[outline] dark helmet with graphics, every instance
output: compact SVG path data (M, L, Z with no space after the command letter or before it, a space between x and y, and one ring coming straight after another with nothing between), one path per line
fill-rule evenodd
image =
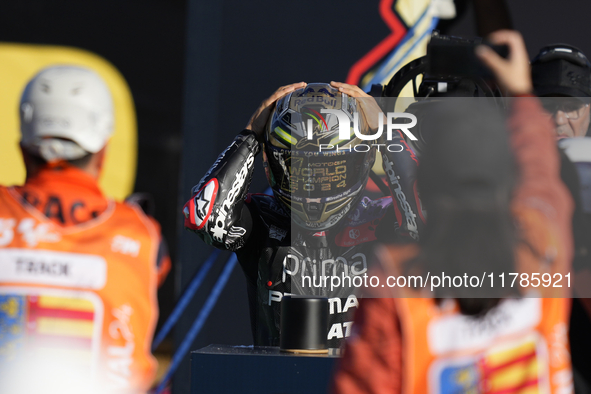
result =
M308 230L320 231L328 229L344 218L360 199L375 160L375 146L370 141L359 139L354 131L354 119L358 119L359 134L368 134L366 122L360 112L360 104L358 100L340 92L329 84L321 83L312 83L301 89L296 90L277 101L275 108L269 119L265 132L263 156L266 176L275 196L290 213L294 223ZM339 118L346 127L346 135L340 131Z

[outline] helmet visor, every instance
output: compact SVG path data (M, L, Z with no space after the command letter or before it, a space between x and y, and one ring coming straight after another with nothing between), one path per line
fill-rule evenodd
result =
M313 199L330 199L345 196L352 189L357 189L360 185L361 181L366 179L375 157L375 152L372 148L368 152L342 151L318 152L307 152L274 147L270 147L268 154L272 154L276 160L269 161L270 170L277 185L276 190L295 201L301 201Z

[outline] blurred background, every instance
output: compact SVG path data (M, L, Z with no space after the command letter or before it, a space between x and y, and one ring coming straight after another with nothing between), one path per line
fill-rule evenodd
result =
M182 230L181 206L190 196L190 188L197 183L219 154L242 129L259 102L281 85L299 81L314 82L343 81L366 84L385 67L390 71L382 73L386 79L401 65L419 55L432 28L436 27L447 34L475 37L478 33L473 1L455 1L452 19L445 20L432 15L422 23L429 0L376 0L362 1L346 0L252 1L222 0L213 1L197 0L5 0L0 3L0 43L19 43L63 46L84 49L102 57L120 71L130 88L137 117L137 170L133 191L151 193L156 203L155 216L169 245L174 268L159 293L161 315L159 327L170 313L179 294L212 250L197 237ZM508 3L510 18L514 28L522 32L532 58L543 45L560 42L577 46L587 55L591 54L591 40L588 36L588 16L591 12L591 3L583 0L544 1L522 0ZM190 348L195 349L214 343L247 345L252 343L244 278L236 267L203 329ZM174 331L159 349L165 361L185 335L229 256L223 254ZM187 355L174 380L173 393L189 393L189 364ZM407 37L409 47L400 65L386 65L393 48ZM260 165L250 190L260 192L266 189L266 182ZM451 1L438 0L444 10Z

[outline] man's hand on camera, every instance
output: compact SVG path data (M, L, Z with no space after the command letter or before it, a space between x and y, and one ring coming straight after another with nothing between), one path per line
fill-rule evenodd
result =
M256 135L258 141L262 141L265 127L274 105L276 101L289 93L306 86L306 82L300 82L281 87L274 92L271 96L264 100L253 114L245 128L245 129L253 131Z
M377 130L379 126L378 121L379 121L378 114L382 112L374 98L355 85L351 85L344 83L332 81L330 84L341 92L351 97L361 98L362 99L357 101L360 103L361 111L365 119L366 123L371 130Z
M529 60L523 39L519 32L510 30L501 30L496 32L491 33L488 38L491 43L500 45L505 44L509 47L509 54L507 59L504 59L487 46L483 45L479 45L476 49L476 53L480 60L493 72L500 87L504 89L511 95L515 95L531 94L533 90Z

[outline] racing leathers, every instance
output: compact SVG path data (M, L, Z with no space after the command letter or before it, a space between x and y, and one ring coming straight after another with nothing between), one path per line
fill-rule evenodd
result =
M388 197L372 200L364 195L336 225L324 231L313 232L299 227L293 223L287 210L274 196L248 193L257 155L260 149L255 133L244 129L220 155L210 169L192 191L194 196L184 205L185 227L195 232L207 243L220 249L234 251L246 276L252 328L255 345L275 346L279 345L280 301L285 294L301 294L327 297L329 301L329 329L327 335L329 347L339 347L345 337L351 334L352 314L358 304L353 285L331 287L330 279L324 283L322 276L345 277L366 279L369 253L375 241L416 242L424 221L415 183L415 175L418 161L399 132L389 143L398 143L402 148L400 152L390 152L383 146L379 146L387 182L394 198Z

